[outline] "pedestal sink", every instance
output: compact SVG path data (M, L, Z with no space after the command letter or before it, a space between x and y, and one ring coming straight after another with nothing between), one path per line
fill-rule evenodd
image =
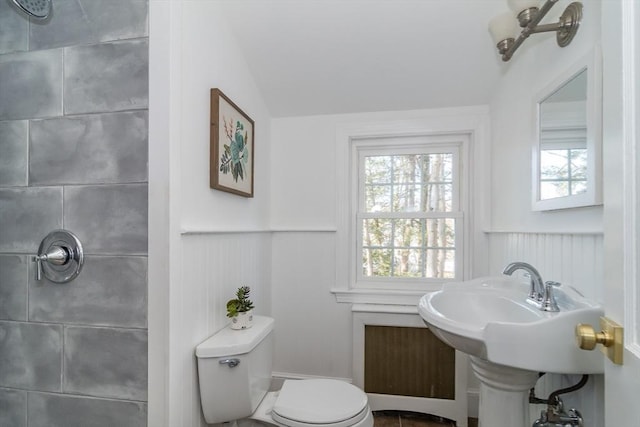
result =
M599 353L580 350L575 342L574 330L578 323L598 324L603 312L601 305L587 300L572 288L556 288L555 292L560 311L555 313L541 311L526 301L530 286L510 276L480 278L468 281L445 284L441 290L422 296L418 306L419 313L435 335L451 346L470 355L473 370L480 381L480 427L525 427L528 423L528 390L535 385L539 372L574 374L589 374L604 373L604 358Z

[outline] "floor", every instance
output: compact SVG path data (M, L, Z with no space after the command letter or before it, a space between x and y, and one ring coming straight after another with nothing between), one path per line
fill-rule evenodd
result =
M374 411L374 427L454 427L456 426L455 422L447 419L431 415L411 412L399 411ZM468 427L478 427L478 419L470 418L469 420Z

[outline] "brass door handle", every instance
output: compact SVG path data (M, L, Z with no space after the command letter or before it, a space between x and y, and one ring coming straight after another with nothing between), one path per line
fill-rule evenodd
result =
M592 326L587 324L578 324L576 327L576 337L579 348L586 350L593 350L597 344L601 344L605 347L610 347L614 342L614 338L608 333L606 331L596 332Z
M602 351L613 363L622 365L623 359L623 327L605 317L600 317L600 323L601 331L597 333L591 325L587 324L578 324L575 329L576 341L579 348L585 350L593 350L599 344L603 345Z

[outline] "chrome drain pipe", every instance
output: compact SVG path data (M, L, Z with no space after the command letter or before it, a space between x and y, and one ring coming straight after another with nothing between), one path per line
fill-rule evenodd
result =
M562 401L559 397L557 405L549 405L546 410L541 411L541 417L534 422L532 427L584 427L583 419L579 411L575 409L570 409L567 414L564 410Z

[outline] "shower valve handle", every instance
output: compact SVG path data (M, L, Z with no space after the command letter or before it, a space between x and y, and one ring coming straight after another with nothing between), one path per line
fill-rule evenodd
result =
M80 272L84 262L84 253L82 245L78 238L70 231L61 229L50 232L42 241L33 259L36 264L36 280L40 281L44 275L50 282L59 283L66 283L76 278Z
M51 246L46 253L39 254L34 257L34 261L36 264L36 280L39 281L41 280L42 272L42 263L47 262L54 265L63 265L67 264L72 257L72 252L71 248L66 247L62 246Z

